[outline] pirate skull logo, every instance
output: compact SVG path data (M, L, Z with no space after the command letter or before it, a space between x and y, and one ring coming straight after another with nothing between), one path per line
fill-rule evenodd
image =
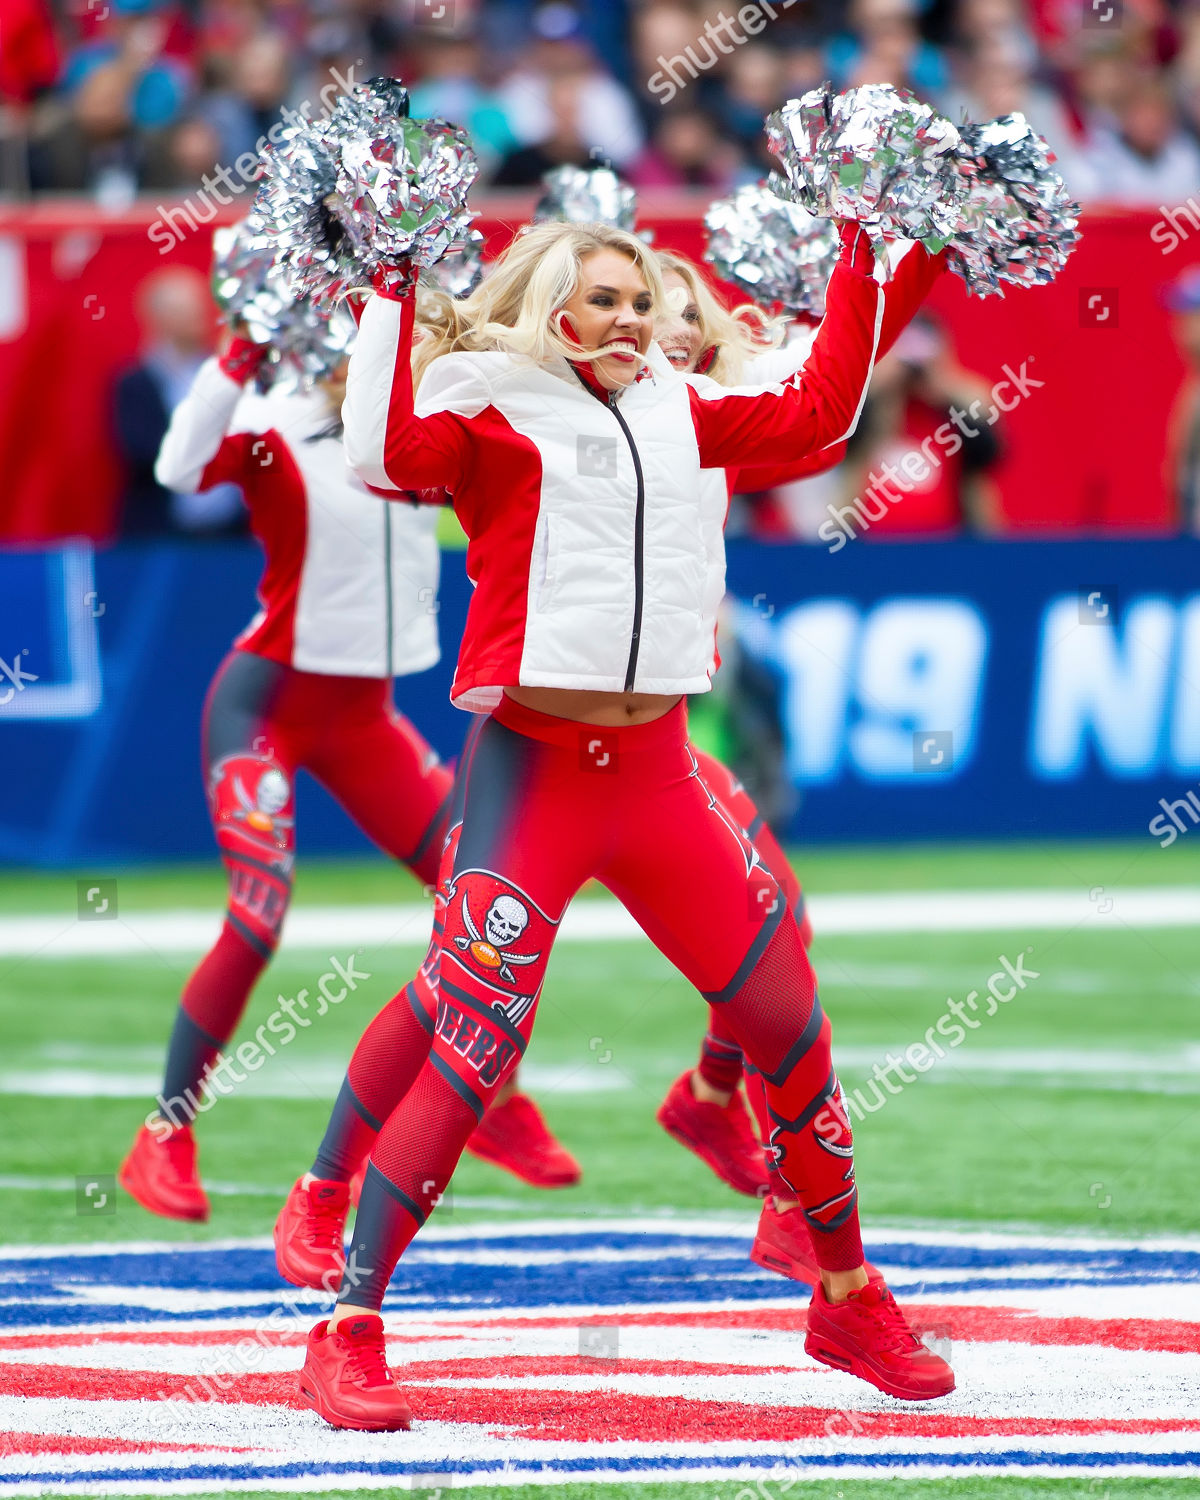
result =
M529 912L525 905L513 896L502 894L494 898L485 916L482 934L470 913L467 895L464 891L461 908L463 921L469 936L458 936L453 940L460 951L467 952L483 967L497 972L500 978L511 984L516 982L511 965L524 966L535 962L541 954L521 955L508 951L529 926Z
M515 898L503 894L494 900L485 917L485 932L489 941L499 949L509 946L517 940L528 925L529 919L527 908Z
M233 819L245 824L247 829L268 837L281 846L286 843L288 830L292 827L294 819L280 815L290 796L290 784L288 778L278 767L269 766L259 777L252 796L247 790L241 775L235 775L232 780L233 791L239 805L232 812Z

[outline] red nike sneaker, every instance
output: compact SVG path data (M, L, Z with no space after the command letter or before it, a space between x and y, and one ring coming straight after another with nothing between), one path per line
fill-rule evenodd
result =
M306 1188L301 1177L293 1186L273 1228L277 1267L281 1275L292 1284L330 1292L336 1291L344 1269L344 1232L349 1203L348 1185L340 1181L316 1179Z
M332 1328L328 1320L320 1321L308 1335L306 1360L299 1378L299 1392L302 1404L314 1410L332 1427L368 1431L408 1430L413 1412L387 1367L382 1319L377 1315L364 1313Z
M754 1242L750 1252L752 1262L781 1275L815 1287L820 1281L819 1267L815 1257L810 1231L799 1206L781 1213L777 1208L773 1196L769 1196L764 1202ZM868 1261L864 1265L869 1279L883 1278L877 1268Z
M524 1094L515 1093L504 1102L490 1107L468 1140L465 1150L478 1158L503 1168L531 1186L548 1189L574 1185L580 1181L582 1173L579 1163L552 1135L537 1105Z
M672 1137L700 1157L719 1178L737 1192L760 1198L771 1190L762 1150L757 1141L741 1091L736 1089L725 1107L698 1100L693 1093L690 1069L672 1085L657 1114L658 1121Z
M164 1120L158 1133L145 1125L139 1129L131 1149L118 1171L118 1181L142 1207L157 1215L180 1220L207 1221L210 1213L209 1201L198 1176L196 1141L190 1124L172 1128Z
M855 1375L888 1394L903 1400L931 1400L948 1394L955 1389L954 1373L947 1363L924 1346L913 1333L882 1278L877 1272L866 1287L850 1293L844 1302L833 1304L828 1301L818 1278L807 1317L806 1352L820 1362Z

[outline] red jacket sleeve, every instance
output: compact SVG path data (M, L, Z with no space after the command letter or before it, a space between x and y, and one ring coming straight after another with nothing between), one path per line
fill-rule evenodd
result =
M691 386L691 405L702 467L739 467L766 453L776 463L794 463L847 438L857 424L878 344L884 308L882 287L872 278L838 264L827 289L826 312L804 370L779 385L765 388L742 387L727 392L710 382Z
M260 457L265 446L266 434L256 440L250 433L240 433L224 438L217 453L204 468L198 488L201 492L224 482L246 483L247 477L246 471L250 462L250 443L257 440L260 444Z
M882 358L894 345L901 331L917 312L935 283L947 268L947 258L945 250L932 257L918 242L903 256L890 280L884 284L884 307L876 359ZM731 475L732 488L738 492L761 491L824 472L840 463L845 458L846 444L841 442L796 462L759 466L746 466Z
M486 387L470 365L455 356L443 356L428 369L420 398L435 409L423 418L415 415L411 360L415 297L411 292L399 300L379 293L367 299L349 366L346 396L342 411L347 461L361 480L378 493L405 492L395 498L411 499L411 492L445 488L453 492L461 488L471 455L469 420L488 403Z

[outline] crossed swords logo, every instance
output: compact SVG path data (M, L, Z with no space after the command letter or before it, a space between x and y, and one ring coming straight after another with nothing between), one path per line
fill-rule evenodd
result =
M511 966L525 966L537 961L541 954L524 955L512 952L510 945L519 939L529 923L528 909L514 897L505 894L495 897L485 916L484 931L480 931L470 912L466 892L464 892L461 907L463 922L469 936L455 936L454 942L459 951L468 952L483 967L497 971L500 978L511 985L517 982Z

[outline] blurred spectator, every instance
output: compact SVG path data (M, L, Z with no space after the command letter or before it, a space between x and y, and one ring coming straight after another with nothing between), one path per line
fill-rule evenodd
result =
M175 180L169 164L168 145L162 132L138 132L133 121L130 101L135 74L124 61L114 61L94 67L82 81L65 114L30 145L30 178L35 191L89 192L104 206L116 209L126 206L139 190L172 186Z
M51 12L45 0L0 0L0 107L29 105L44 90L53 84L58 74L59 59Z
M1074 176L1067 174L1068 183L1082 202L1097 201L1152 207L1179 205L1200 190L1200 146L1184 131L1174 102L1165 84L1156 76L1137 77L1118 105L1116 126L1100 125L1079 155Z
M556 2L539 7L533 18L535 40L518 66L502 83L498 96L522 156L511 154L496 180L515 185L535 182L545 168L566 161L579 162L590 154L620 169L636 158L643 145L643 131L629 93L599 66L584 37L580 16L573 6ZM540 158L544 165L532 170Z
M30 108L39 95L53 84L58 74L59 59L52 19L46 0L0 0L0 194L26 195L30 187L27 141Z
M1074 132L1070 115L1060 98L1051 90L1035 81L1036 53L1011 32L1002 29L973 41L959 57L956 82L942 98L940 107L955 124L964 118L981 123L1010 113L1021 112L1035 131L1044 136L1063 164L1074 150Z
M469 130L481 158L481 183L529 186L556 163L610 162L642 183L722 190L768 169L761 120L772 109L830 77L839 88L876 81L907 86L957 120L1019 111L1049 140L1068 182L1083 199L1157 205L1180 202L1200 189L1200 0L1127 0L1114 27L1091 23L1084 0L800 0L754 11L762 24L752 32L737 5L707 0L457 0L452 30L423 24L413 0L107 0L92 7L70 0L0 0L0 142L10 140L0 184L24 178L20 111L31 110L31 178L38 191L89 191L118 206L134 191L192 188L204 172L253 151L287 106L324 111L336 93L379 72L396 72L411 86L415 113L442 115ZM629 52L616 47L624 28Z
M502 102L495 92L480 81L482 70L478 44L465 37L447 36L431 42L422 52L422 79L412 90L411 105L413 116L435 116L452 121L469 132L480 158L481 172L485 179L490 176L498 162L516 147L517 141Z
M723 138L713 118L704 110L684 106L665 112L651 145L642 153L624 175L637 188L684 187L708 188L717 197L731 190L742 159L735 145Z
M140 130L159 130L175 120L191 89L191 32L182 14L173 5L156 0L104 0L87 8L97 19L97 29L69 53L61 84L68 93L81 86L93 69L111 63L119 63L130 72L129 109L134 126Z
M545 98L546 115L544 133L538 141L525 147L516 148L503 158L493 176L492 184L502 187L519 187L539 184L545 172L557 166L567 164L588 168L603 164L603 158L596 148L589 146L579 129L577 99L573 81L567 77L550 79Z
M994 487L986 472L1000 457L995 424L996 413L985 381L956 364L940 327L928 314L921 314L904 330L892 351L876 365L863 418L848 446L843 498L844 525L831 519L822 538L832 540L832 531L851 529L851 534L872 537L903 535L946 536L962 530L991 531L998 515Z
M823 52L816 37L800 34L789 47L784 57L784 98L798 97L811 89L819 86L825 81L827 74Z
M259 141L279 119L282 105L288 102L291 83L292 56L285 38L280 32L266 30L255 33L237 53L229 78L228 86L215 92L206 103L204 113L220 135L220 160L231 164L244 152L255 152ZM319 105L313 100L314 113Z
M1027 71L1032 72L1037 63L1038 53L1036 42L1030 30L1024 0L959 0L959 4L953 8L953 31L955 39L967 52L995 48L1014 58L1019 58Z
M1187 269L1167 290L1166 302L1171 315L1172 332L1176 346L1187 367L1185 378L1171 412L1165 458L1165 475L1168 491L1175 500L1179 525L1185 532L1200 533L1200 266Z
M1184 122L1193 135L1200 135L1200 8L1193 8L1189 14L1180 18L1181 33L1179 50L1174 63L1176 91Z
M220 135L209 119L199 115L192 115L180 121L171 132L168 139L168 165L174 179L172 186L186 191L200 182L204 174L211 174L215 166L224 159Z
M1071 102L1082 131L1089 134L1105 127L1115 128L1122 100L1135 77L1135 70L1128 52L1119 41L1110 42L1107 38L1101 43L1082 47L1072 60L1067 82Z
M698 33L700 22L694 10L683 0L649 0L634 12L631 28L632 74L649 124L661 106L662 101L651 93L648 81L673 58L683 56L687 47L693 43Z
M946 86L946 66L938 50L923 40L918 29L916 0L852 0L848 13L849 30L834 37L828 49L829 65L837 86L844 88L884 82L908 88L928 99Z
M211 535L245 531L246 520L239 487L226 483L196 495L179 495L161 488L152 470L172 412L188 391L196 372L213 347L213 310L206 279L198 270L176 267L154 272L139 285L136 308L144 339L140 363L118 376L114 392L115 433L118 450L128 470L119 527L121 537L143 536L175 532Z
M763 121L766 115L780 106L787 97L785 90L785 67L783 54L773 47L756 42L739 47L728 60L722 71L723 88L721 109L727 131L749 158L761 154L764 170L767 165Z

